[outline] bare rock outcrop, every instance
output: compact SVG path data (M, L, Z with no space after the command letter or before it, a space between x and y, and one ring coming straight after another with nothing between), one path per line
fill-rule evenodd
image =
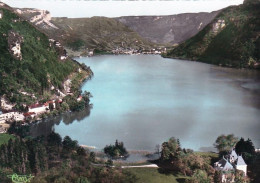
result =
M18 60L22 60L21 45L21 44L23 41L23 37L18 33L12 30L13 31L9 31L8 36L8 45L9 51L14 58Z
M25 8L23 9L16 9L16 13L17 13L23 17L27 19L33 24L43 29L59 29L52 23L51 22L51 16L50 12L46 10L42 10L34 9Z
M3 17L3 12L4 11L0 10L0 19L4 18Z

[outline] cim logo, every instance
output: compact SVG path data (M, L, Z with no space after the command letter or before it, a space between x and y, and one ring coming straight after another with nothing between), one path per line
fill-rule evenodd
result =
M15 183L25 183L30 182L30 180L35 176L30 175L32 174L28 175L23 175L11 174L13 175L8 175L7 177L12 179L12 182Z

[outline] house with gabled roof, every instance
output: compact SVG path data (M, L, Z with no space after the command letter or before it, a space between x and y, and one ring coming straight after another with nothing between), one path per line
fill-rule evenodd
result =
M234 168L230 162L226 159L223 157L223 158L214 164L214 166L216 170L225 171L233 171L234 169Z
M238 158L237 154L233 148L229 156L229 159L231 163L234 163L237 158Z
M222 156L224 157L218 161L219 162L214 163L214 169L222 172L222 182L234 182L234 173L236 170L240 170L243 171L245 176L247 176L247 165L244 160L242 156L237 155L237 154L233 148L232 151L226 157Z
M244 173L246 177L247 175L247 165L244 160L242 156L238 156L237 160L235 162L235 168L239 170L242 170Z

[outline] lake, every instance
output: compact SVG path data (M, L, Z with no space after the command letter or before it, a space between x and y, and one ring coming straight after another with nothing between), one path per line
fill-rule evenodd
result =
M82 85L82 90L90 91L94 97L90 99L94 107L89 111L72 114L58 118L50 127L63 137L67 135L81 144L89 146L94 146L98 149L102 149L106 145L114 143L116 139L123 142L128 150L141 150L154 151L156 144L160 144L173 136L180 139L181 147L204 151L214 150L213 144L219 135L232 133L239 137L250 138L256 147L260 147L260 90L259 86L260 81L259 72L223 68L202 63L163 58L157 55L122 55L116 56L109 55L86 58L77 58L76 60L91 67L94 73L94 77Z

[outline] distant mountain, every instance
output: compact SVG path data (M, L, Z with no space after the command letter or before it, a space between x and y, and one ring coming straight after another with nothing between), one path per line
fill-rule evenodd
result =
M142 48L149 48L156 44L154 44L142 38L140 35L123 24L111 18L101 17L94 17L90 18L53 18L52 21L55 25L64 31L63 39L68 45L73 44L73 41L79 39L84 41L85 47L90 48L94 48L102 50L107 50L109 51L118 47L127 48L133 48L137 49Z
M111 18L102 17L82 18L52 18L49 12L44 10L32 9L24 8L26 9L16 9L16 12L36 26L42 31L46 33L50 37L59 40L69 48L73 49L75 51L79 50L83 51L87 49L95 49L101 51L110 51L119 47L126 49L130 47L136 49L142 48L143 49L149 49L157 45L142 38L140 35L123 24Z
M214 20L195 36L181 44L163 56L168 57L202 61L203 62L219 65L234 67L248 67L259 68L260 56L260 0L246 0L243 5L229 7L223 10Z
M161 46L171 46L176 43L179 43L189 38L197 33L209 23L220 11L209 13L202 13L184 14L168 16L149 16L129 17L109 18L103 17L81 18L52 18L48 11L27 8L25 9L16 9L17 13L18 13L36 26L42 31L46 33L48 36L61 41L69 48L73 49L75 51L79 50L84 51L86 48L106 51L110 51L117 48L121 48L125 49L129 48L140 49L149 49Z
M172 44L180 43L190 38L196 34L201 30L209 23L210 23L220 11L217 11L209 13L188 13L175 15L163 16L130 16L115 18L120 22L127 26L138 33L144 38L155 43L160 43L165 44L169 43Z
M71 73L78 69L80 67L70 59L66 59L64 50L61 45L57 48L54 43L49 41L48 37L43 33L38 30L24 19L24 18L17 15L15 10L8 6L0 2L0 72L0 96L4 96L7 101L18 104L29 104L42 99L48 96L53 96L55 91L50 89L53 88L63 90L63 83ZM60 59L62 55L65 59Z

